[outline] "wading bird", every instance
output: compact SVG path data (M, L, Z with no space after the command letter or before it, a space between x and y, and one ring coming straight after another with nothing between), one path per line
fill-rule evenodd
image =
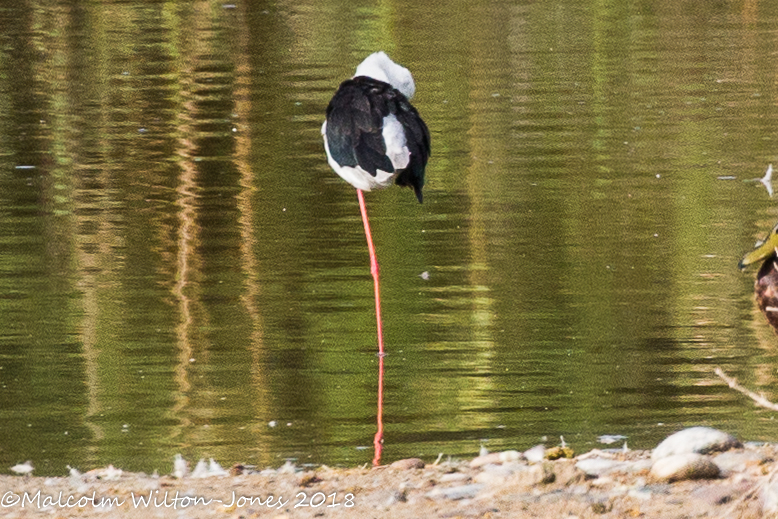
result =
M384 355L381 318L378 267L366 210L363 192L387 187L393 184L411 187L421 204L425 169L430 152L430 135L426 125L409 101L415 93L415 84L409 70L395 63L382 51L370 55L357 67L355 76L341 83L326 109L326 118L321 130L328 162L337 174L356 188L369 251L374 287L379 348L379 355Z
M764 260L755 280L755 296L758 305L772 327L778 332L778 267L775 263L778 259L778 225L776 225L765 240L757 244L754 250L745 255L738 265L741 270L754 263Z

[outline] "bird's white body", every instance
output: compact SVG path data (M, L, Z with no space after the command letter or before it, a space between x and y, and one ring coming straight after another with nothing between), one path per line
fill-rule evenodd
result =
M354 187L366 191L385 188L391 185L396 175L394 170L390 172L377 169L374 177L358 165L354 167L340 165L333 158L330 152L326 134L326 127L327 123L325 120L321 130L325 145L325 149L329 164L338 175ZM382 134L386 147L386 154L389 158L395 170L405 169L410 161L410 152L407 146L403 127L394 115L391 114L383 118L383 125Z
M386 172L378 169L375 176L373 176L359 166L342 166L333 159L330 153L327 141L326 132L326 120L322 128L325 144L325 148L327 155L329 164L336 173L344 180L357 189L364 191L371 191L374 189L380 189L388 187L392 184L394 177L394 172Z

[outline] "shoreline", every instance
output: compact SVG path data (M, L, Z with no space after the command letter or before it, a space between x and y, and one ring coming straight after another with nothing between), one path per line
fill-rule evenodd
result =
M413 458L374 468L332 468L324 466L311 470L301 470L288 463L280 468L253 472L236 465L228 473L216 465L203 472L179 472L179 477L127 473L112 467L64 477L0 476L0 505L4 517L40 517L42 513L60 518L167 517L173 511L204 519L232 517L340 517L344 518L471 517L639 517L646 518L701 517L761 517L778 515L778 444L718 444L703 454L696 452L673 453L660 457L656 455L678 432L652 451L595 450L570 458L573 452L553 453L553 449L534 448L524 453L508 451L485 454L470 460L450 460L428 464ZM710 445L712 428L692 428L676 447L687 451L701 448L696 438L703 429ZM659 474L657 467L669 460L690 460L675 475ZM697 434L690 443L692 429Z

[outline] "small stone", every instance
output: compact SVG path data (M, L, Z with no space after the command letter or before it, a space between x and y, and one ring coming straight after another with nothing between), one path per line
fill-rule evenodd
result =
M438 479L442 483L446 483L463 482L469 480L470 476L467 474L459 472L454 472L452 473L448 473L443 475Z
M668 437L655 448L651 456L654 461L676 454L691 453L706 454L712 452L722 452L742 445L735 437L727 433L708 427L692 427L678 432Z
M549 460L555 460L563 458L572 459L575 455L573 449L566 447L553 447L545 451L545 458Z
M761 493L762 511L765 515L778 513L778 481L771 477L764 486Z
M28 475L32 473L34 469L32 464L29 460L27 461L10 467L10 470L20 475Z
M393 462L389 467L392 469L399 470L422 469L426 466L422 459L416 458L408 458Z
M694 453L685 453L664 457L655 462L651 469L650 473L655 479L671 482L689 479L697 479L714 478L719 475L719 467L707 456Z
M485 485L480 484L469 484L455 487L443 488L436 488L426 494L427 496L434 499L449 499L453 500L468 499L474 498L477 494Z
M502 453L494 452L483 455L481 455L471 460L470 465L471 468L477 468L485 466L491 464L497 465L502 463L501 456Z
M523 469L516 472L513 477L517 484L528 487L544 484L554 483L556 477L551 463L546 462L523 467Z
M174 467L173 476L178 479L181 479L187 476L188 472L188 464L180 453L174 456Z
M644 487L645 488L633 488L628 490L627 495L638 500L645 501L649 501L655 497L651 491Z
M599 477L615 469L623 464L623 462L597 457L594 458L590 458L579 461L575 464L576 468L584 472L587 476Z
M508 463L515 462L519 461L523 459L523 455L519 452L515 450L508 450L506 451L500 452L500 458L503 463Z
M301 487L308 487L322 481L315 472L305 472L299 476L298 481L298 485Z
M477 457L470 461L470 468L477 468L492 464L497 465L507 463L511 463L519 461L523 459L523 454L515 450L507 450L507 451L488 453L483 453Z
M625 440L629 437L622 435L602 435L597 438L599 443L608 444L612 444L622 440Z
M295 465L292 461L288 460L282 466L277 469L277 474L295 474L297 470Z
M533 463L542 462L545 458L545 446L541 444L533 447L524 452L524 456L529 462Z
M473 480L477 483L481 483L489 485L500 484L504 482L511 475L516 472L507 466L502 466L492 465L486 467L486 469L475 476Z
M228 476L229 474L221 465L212 458L209 458L208 468L208 472L209 476L215 476L219 477Z
M195 468L191 473L191 477L196 479L200 478L204 478L208 477L208 468L207 464L204 459L201 458L196 465ZM177 479L183 476L176 475Z
M713 462L718 465L721 471L728 474L734 472L739 473L744 472L751 467L756 467L765 463L767 459L763 454L750 450L733 450L719 454L713 458Z
M748 485L727 485L717 486L702 486L693 490L690 495L695 498L712 505L720 505L725 504L745 493L751 487Z
M407 489L402 488L396 491L391 494L387 501L386 505L392 505L399 502L403 503L407 501Z

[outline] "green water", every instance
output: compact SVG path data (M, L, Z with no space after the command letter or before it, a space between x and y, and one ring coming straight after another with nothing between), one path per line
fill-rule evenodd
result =
M626 434L630 446L647 448L684 425L711 425L751 440L776 438L771 411L756 408L713 375L716 365L774 401L777 338L753 302L754 269L740 273L736 261L778 221L777 204L759 184L742 182L760 176L775 157L778 134L778 42L774 37L778 7L767 1L739 3L502 2L345 4L327 1L298 3L128 2L36 3L0 8L0 470L30 458L41 475L113 464L126 470L171 471L173 454L276 467L291 458L300 463L351 465L370 463L376 423L377 365L372 285L355 192L327 167L319 131L331 93L368 53L382 48L413 72L417 83L416 106L431 130L433 148L423 206L404 188L366 194L381 268L385 338L384 462L411 456L472 455L481 447L522 449L563 436L577 450L591 449L600 434Z

